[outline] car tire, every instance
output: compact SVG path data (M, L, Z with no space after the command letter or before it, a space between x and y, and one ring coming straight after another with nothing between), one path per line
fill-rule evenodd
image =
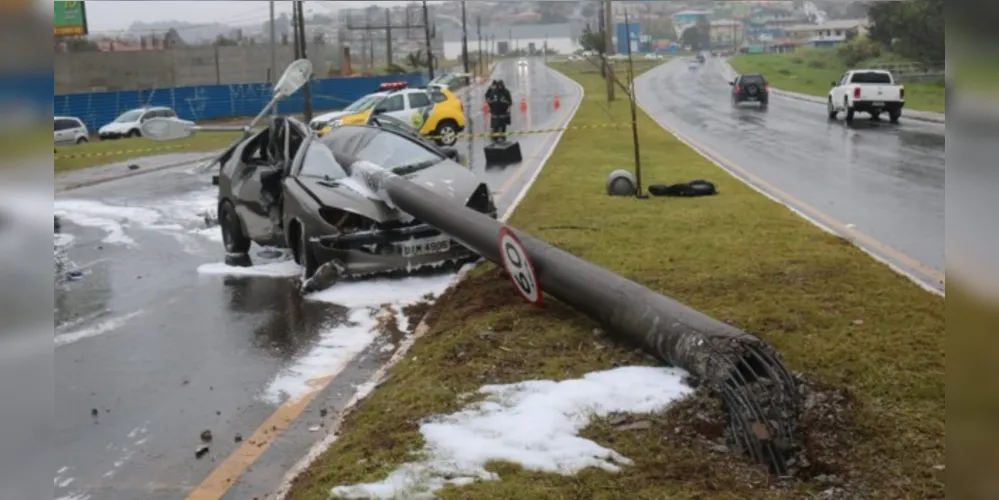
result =
M458 140L458 125L452 120L445 120L438 124L438 125L434 132L435 137L435 141L439 146L446 147L453 146Z
M125 136L128 138L136 138L141 136L141 132L137 129L132 129L134 130L129 131L127 135Z
M849 106L848 101L844 98L844 108L846 112L845 118L846 122L850 123L853 122L855 115L854 109Z
M831 98L827 102L827 113L829 120L835 120L838 115L838 111L835 107Z
M901 115L901 110L890 110L889 113L889 119L891 123L896 124L898 123Z
M294 249L294 256L295 262L301 266L303 273L302 277L303 281L307 280L315 274L319 266L318 265L309 243L307 233L304 228L300 223L296 223L294 235L296 241Z
M218 213L219 224L222 232L223 244L225 249L228 254L244 254L248 252L250 248L251 242L250 238L246 235L235 209L231 202L227 201L223 201L219 206Z
M88 139L85 137L80 137L76 140L76 144L83 144L88 142Z

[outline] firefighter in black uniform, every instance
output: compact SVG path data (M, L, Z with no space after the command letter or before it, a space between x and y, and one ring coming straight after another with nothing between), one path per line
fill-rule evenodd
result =
M485 99L489 107L491 118L491 125L492 139L493 143L501 142L505 140L505 136L500 134L505 134L508 127L511 123L510 109L512 105L512 96L502 80L495 80L490 86L485 95Z

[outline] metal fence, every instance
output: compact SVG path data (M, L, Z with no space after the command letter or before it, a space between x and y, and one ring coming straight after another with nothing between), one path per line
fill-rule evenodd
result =
M902 82L943 82L945 77L944 63L934 64L927 64L911 62L903 63L882 63L869 65L869 69L879 69L891 71L896 80Z
M54 96L52 113L57 116L70 116L80 118L92 132L112 121L123 112L142 106L166 106L174 109L181 119L198 121L255 115L272 97L271 86L265 82L222 85L211 85L176 87L140 90L67 94ZM425 85L427 76L421 72L401 75L317 79L312 81L313 110L318 111L340 109L362 96L375 91L380 84L391 81L405 81L412 85ZM281 113L297 114L304 111L304 94L300 91L278 105Z

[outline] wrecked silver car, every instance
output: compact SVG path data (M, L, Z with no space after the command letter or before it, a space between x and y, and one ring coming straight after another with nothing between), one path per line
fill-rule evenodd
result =
M305 124L294 118L274 118L266 129L235 145L220 159L218 215L226 250L230 257L246 255L252 242L262 245L288 248L302 267L305 279L311 277L321 265L331 263L339 277L354 277L392 272L409 272L430 266L436 267L478 260L478 256L434 228L389 207L362 183L352 177L352 164L367 162L390 170L430 189L452 201L496 217L496 208L488 186L442 151L413 136L389 128L366 125L343 126L320 138L311 132Z

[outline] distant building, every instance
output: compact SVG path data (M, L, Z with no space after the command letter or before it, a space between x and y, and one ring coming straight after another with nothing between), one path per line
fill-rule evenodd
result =
M819 47L833 45L844 42L856 36L862 36L867 34L870 23L868 19L857 19L853 20L835 20L820 24L806 24L790 26L785 29L789 37L797 41L798 45L809 45Z
M731 20L716 20L710 22L710 42L712 47L724 48L741 44L745 39L744 27L742 22Z
M514 25L506 27L482 27L483 52L500 54L519 52L540 54L546 47L551 52L562 54L571 54L580 48L579 39L583 32L583 26L569 23L559 24L540 24ZM462 34L460 29L448 28L438 28L443 38L443 58L453 60L460 59L462 52L461 38ZM478 50L478 34L473 26L468 31L468 50L472 54ZM495 40L492 44L485 42L490 39Z

